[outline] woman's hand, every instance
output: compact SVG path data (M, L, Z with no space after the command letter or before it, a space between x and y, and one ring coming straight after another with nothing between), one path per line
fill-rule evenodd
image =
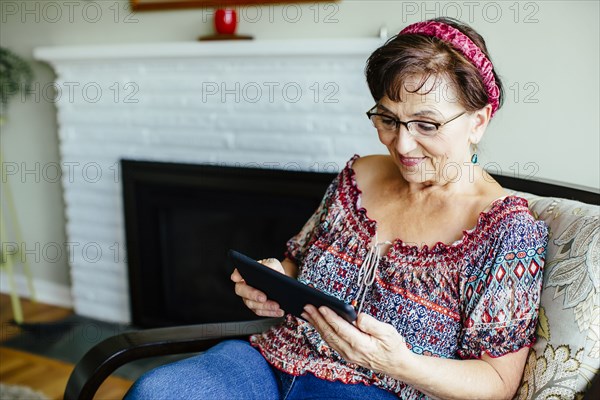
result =
M235 283L235 293L243 299L244 304L258 316L269 317L281 317L285 314L277 302L269 300L263 292L246 284L243 278L237 269L234 269L230 279ZM286 272L282 264L276 258L271 258L264 260L259 260L258 262L285 275Z
M355 325L349 323L327 307L321 307L317 309L311 305L307 305L302 316L314 326L328 345L337 351L346 361L357 364L374 371L388 374L398 378L397 372L405 369L415 355L407 347L404 339L391 324L380 322L368 314L360 313Z

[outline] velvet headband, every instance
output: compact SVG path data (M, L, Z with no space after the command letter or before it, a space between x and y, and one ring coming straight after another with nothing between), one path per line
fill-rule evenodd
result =
M419 34L436 37L449 44L464 55L479 71L488 94L489 102L492 106L491 119L499 107L499 89L496 83L493 72L493 65L483 52L469 37L450 25L435 21L425 21L409 25L400 32L400 34Z

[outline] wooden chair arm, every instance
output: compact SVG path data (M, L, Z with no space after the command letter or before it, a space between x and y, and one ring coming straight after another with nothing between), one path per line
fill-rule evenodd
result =
M135 360L149 357L196 352L205 350L225 339L245 339L252 334L262 332L282 320L272 318L252 321L204 324L126 332L109 338L92 347L76 365L68 381L64 396L64 400L91 400L104 380L119 367Z
M264 331L282 320L273 318L252 321L225 323L204 324L127 332L109 338L91 348L76 365L68 381L64 396L64 400L92 400L99 387L109 375L121 366L133 361L149 357L188 353L203 351L226 339L246 339L249 335ZM600 399L600 374L596 374L590 387L585 394L584 400Z

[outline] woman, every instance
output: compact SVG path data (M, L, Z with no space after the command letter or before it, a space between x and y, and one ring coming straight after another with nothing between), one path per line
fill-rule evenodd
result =
M302 319L288 315L282 324L249 340L224 342L200 356L154 370L134 384L129 397L256 398L335 398L412 399L428 397L490 399L511 398L518 388L528 351L535 338L547 233L546 227L529 213L526 200L509 194L477 165L476 154L470 151L481 140L489 121L502 103L502 85L492 65L483 39L474 30L454 20L441 18L410 25L369 57L366 70L367 81L376 104L367 114L390 155L354 156L329 186L322 203L297 236L289 240L285 260L261 260L266 265L355 305L360 318L351 325L330 310L307 305ZM259 316L284 316L284 310L258 290L247 285L237 270L232 275L236 293Z

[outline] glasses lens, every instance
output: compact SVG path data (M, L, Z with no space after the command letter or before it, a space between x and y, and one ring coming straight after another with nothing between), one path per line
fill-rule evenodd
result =
M397 122L395 119L380 115L371 115L371 119L375 128L381 131L386 132L395 132L397 129Z
M431 123L418 121L410 122L408 125L409 130L419 135L426 136L434 136L437 132L437 126Z

